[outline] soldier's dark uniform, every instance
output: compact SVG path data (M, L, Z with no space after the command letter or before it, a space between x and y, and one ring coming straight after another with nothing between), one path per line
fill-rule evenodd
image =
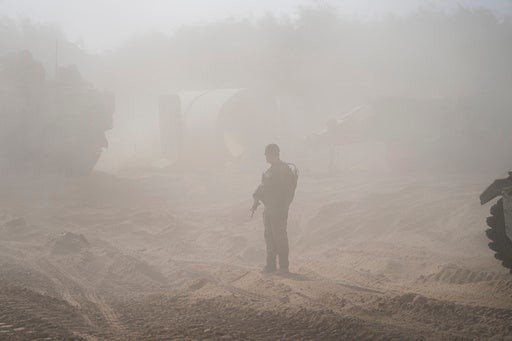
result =
M295 190L297 183L297 171L295 166L281 161L275 163L263 174L261 183L253 195L254 200L262 202L265 208L263 215L264 225L265 229L264 234L267 251L267 263L265 269L267 271L276 271L276 257L279 256L279 262L280 270L284 272L288 271L289 262L288 258L289 248L287 234L287 223L289 207L293 199Z

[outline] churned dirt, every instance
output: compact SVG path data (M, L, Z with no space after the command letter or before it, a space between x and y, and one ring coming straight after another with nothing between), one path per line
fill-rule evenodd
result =
M83 339L87 340L194 339L308 340L351 339L512 339L512 275L502 268L487 245L485 220L489 207L480 207L477 196L494 178L470 176L411 176L407 177L343 174L328 177L303 171L289 220L291 274L285 275L260 273L265 258L261 212L249 218L250 196L259 179L253 171L227 170L211 176L203 173L167 170L129 172L115 176L99 173L76 179L50 178L24 181L22 185L10 181L2 185L0 196L0 339Z

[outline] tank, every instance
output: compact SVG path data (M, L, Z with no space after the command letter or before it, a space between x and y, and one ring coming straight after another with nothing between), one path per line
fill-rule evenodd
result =
M486 230L486 235L491 241L488 246L495 252L495 258L501 261L502 265L507 268L512 272L512 172L509 172L509 178L495 180L480 196L480 201L482 205L499 198L495 204L490 208L490 215L487 219L487 224L490 228Z
M43 172L77 174L87 174L94 168L104 148L108 146L105 132L112 128L112 117L114 110L114 97L111 93L97 90L81 76L77 68L73 66L61 68L57 71L54 79L47 79L45 71L41 64L35 60L29 52L23 51L0 57L0 118L2 123L0 127L0 170L4 172Z

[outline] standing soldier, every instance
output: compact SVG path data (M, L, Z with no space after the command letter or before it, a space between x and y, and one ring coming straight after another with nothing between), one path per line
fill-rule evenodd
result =
M277 256L279 256L279 272L288 274L289 268L288 256L289 250L287 234L287 222L289 207L294 197L296 187L298 178L298 172L295 165L286 163L280 160L280 150L277 144L271 144L265 147L265 153L266 161L270 164L270 168L263 174L261 183L253 195L254 203L251 209L253 215L260 203L264 204L264 210L263 217L265 230L264 235L266 244L267 254L266 265L262 272L270 273L277 270L276 264Z

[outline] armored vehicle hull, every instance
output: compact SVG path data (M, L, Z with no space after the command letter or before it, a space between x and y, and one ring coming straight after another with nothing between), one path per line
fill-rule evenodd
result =
M103 148L107 147L106 131L112 128L112 116L114 109L114 98L112 94L96 90L83 78L75 67L70 67L59 69L54 80L48 80L41 64L34 60L29 52L21 52L0 57L0 121L0 169L4 172L41 172L83 174L91 171L100 157Z

